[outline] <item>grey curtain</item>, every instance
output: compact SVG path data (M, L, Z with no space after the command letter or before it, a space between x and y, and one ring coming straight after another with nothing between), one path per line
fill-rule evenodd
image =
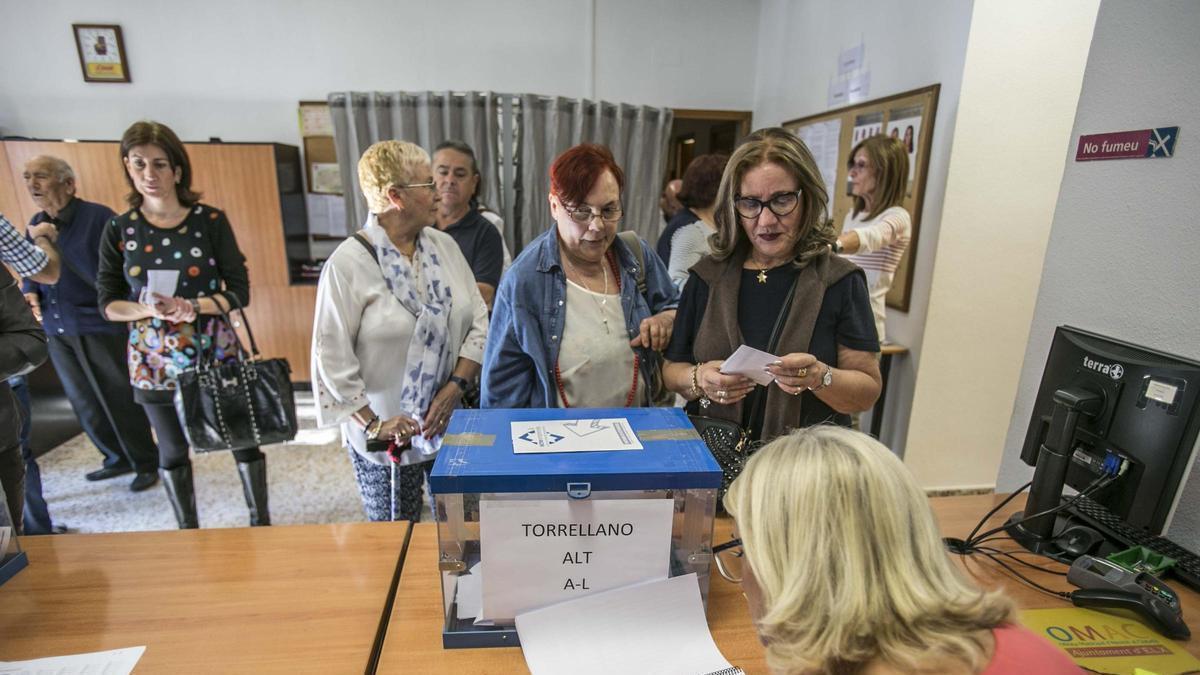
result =
M548 207L549 168L557 155L572 146L586 141L607 145L625 173L622 229L635 231L653 246L660 228L659 198L673 116L671 109L526 94L520 96L519 173L519 222L515 230L514 252L550 227L552 221Z
M334 125L335 143L346 203L347 233L355 231L369 215L357 179L357 162L362 153L374 142L393 139L412 142L432 153L437 144L450 139L465 141L474 149L481 174L480 201L501 212L504 206L498 173L500 138L497 96L488 92L334 92L327 97Z

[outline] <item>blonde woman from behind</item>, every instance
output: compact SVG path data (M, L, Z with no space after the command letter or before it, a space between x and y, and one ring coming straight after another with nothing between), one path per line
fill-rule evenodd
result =
M761 640L766 645L768 662L775 673L981 673L988 675L1029 672L1029 664L1038 664L1038 674L1082 673L1057 647L1016 624L1012 602L998 592L984 592L968 583L949 560L925 495L899 459L884 446L862 433L829 425L805 428L779 438L756 453L724 498L725 507L736 520L745 553L742 585Z

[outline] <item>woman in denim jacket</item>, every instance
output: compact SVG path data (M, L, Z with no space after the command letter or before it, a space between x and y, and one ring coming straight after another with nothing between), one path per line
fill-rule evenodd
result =
M641 238L617 234L622 212L623 173L606 147L584 143L561 154L551 167L549 205L556 225L529 244L500 282L483 360L482 406L504 408L553 407L624 407L649 405L656 392L661 392L661 354L671 335L678 295L665 266Z

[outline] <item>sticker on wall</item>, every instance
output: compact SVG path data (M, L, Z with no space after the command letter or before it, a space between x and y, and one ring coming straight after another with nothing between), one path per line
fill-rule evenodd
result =
M1173 156L1175 145L1179 132L1179 126L1087 135L1080 137L1075 161L1145 158L1167 158Z

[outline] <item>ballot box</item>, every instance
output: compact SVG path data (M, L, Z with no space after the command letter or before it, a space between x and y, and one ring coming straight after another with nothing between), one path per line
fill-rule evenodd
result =
M518 645L514 624L516 614L602 591L650 580L695 573L707 604L713 523L722 471L682 410L673 408L623 408L615 409L512 409L458 410L453 415L429 481L435 501L444 610L444 648Z
M21 549L16 530L18 523L14 522L7 506L7 499L4 492L3 486L0 486L0 586L27 565L27 556Z

